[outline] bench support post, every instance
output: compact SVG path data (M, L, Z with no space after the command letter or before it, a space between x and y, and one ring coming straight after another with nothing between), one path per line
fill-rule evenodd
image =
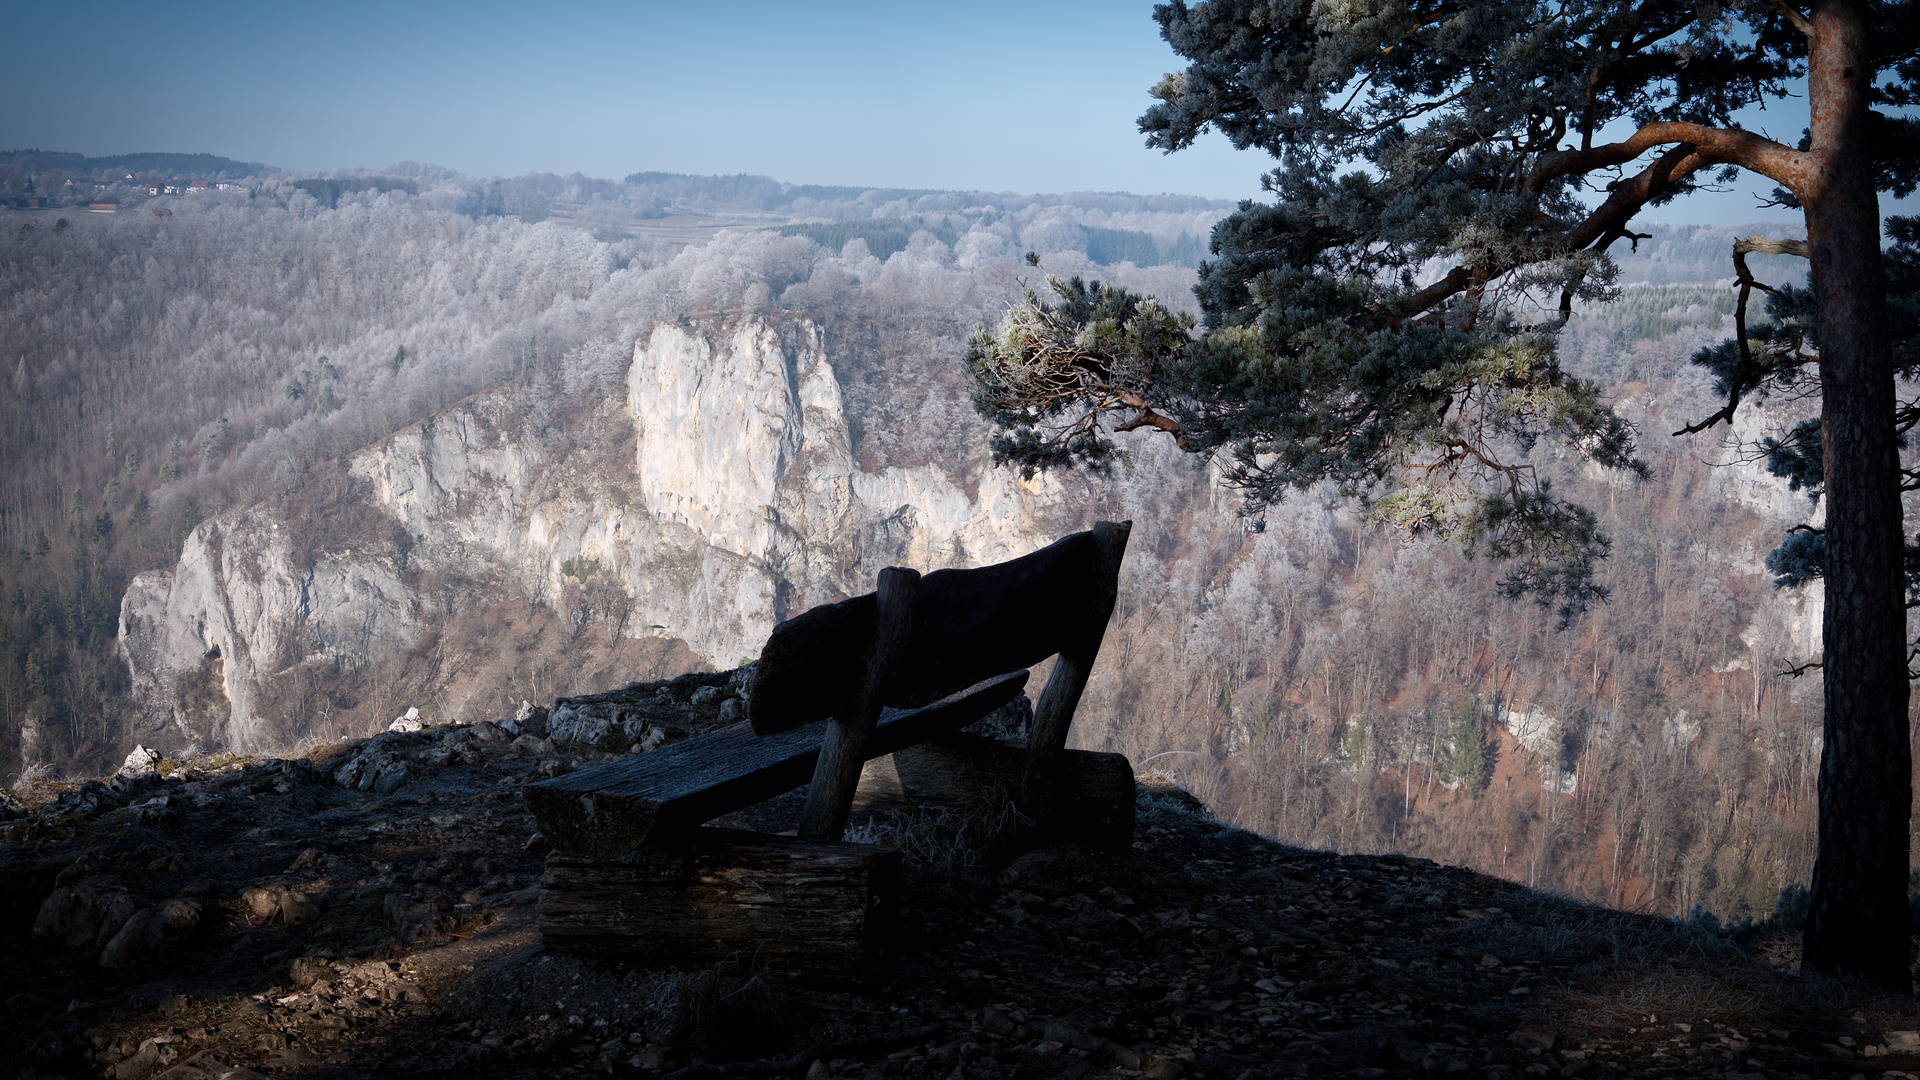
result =
M1022 807L1030 817L1043 821L1055 814L1058 800L1068 796L1058 782L1060 754L1065 750L1072 719L1085 688L1117 600L1118 574L1130 533L1131 522L1098 522L1092 530L1099 561L1097 578L1099 589L1073 641L1061 650L1038 702L1028 742L1028 761L1022 789Z
M889 567L878 574L876 626L865 675L854 716L833 718L824 739L798 829L799 836L819 840L839 840L844 833L864 761L863 748L875 725L911 639L919 573L909 568Z

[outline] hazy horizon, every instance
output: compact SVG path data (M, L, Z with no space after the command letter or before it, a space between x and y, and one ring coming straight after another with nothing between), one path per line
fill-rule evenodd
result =
M205 152L304 173L427 161L474 178L552 172L616 179L638 171L768 176L791 183L1023 193L1111 192L1259 199L1265 153L1233 150L1217 133L1172 156L1146 148L1135 124L1161 74L1185 66L1158 35L1149 3L1097 4L1084 0L1035 8L997 2L910 10L860 2L801 7L751 2L727 11L658 4L571 4L533 15L506 6L345 5L320 18L299 11L216 4L169 10L113 2L79 25L51 8L22 11L0 49L0 93L27 106L0 116L0 147L74 151L95 156L135 152ZM1798 220L1798 214L1756 205L1771 183L1745 174L1726 192L1697 192L1661 214L1664 223L1719 224ZM1788 104L1747 122L1789 142L1805 120ZM1886 212L1913 212L1911 201L1885 201Z

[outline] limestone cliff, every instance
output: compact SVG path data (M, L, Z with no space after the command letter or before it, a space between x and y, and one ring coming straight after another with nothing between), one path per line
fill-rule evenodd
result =
M392 544L376 543L327 552L305 565L296 557L293 531L264 507L256 507L202 524L189 535L176 568L139 574L123 597L119 629L121 650L133 678L133 698L140 711L168 718L186 743L251 752L274 747L276 738L262 738L257 723L262 678L308 660L301 638L316 643L322 656L355 659L414 639L420 629L414 601L400 577Z
M133 675L135 710L189 742L257 751L300 736L304 725L277 714L269 683L304 669L348 670L418 645L433 629L487 605L518 601L552 605L572 595L617 638L676 638L707 664L723 668L755 653L776 621L816 603L868 590L878 567L899 562L925 568L986 563L1029 551L1079 522L1059 486L984 470L968 491L932 465L867 472L855 466L842 394L817 326L753 318L657 327L633 348L624 401L603 401L543 424L525 386L502 387L393 434L344 461L358 506L329 513L362 517L359 533L338 544L315 544L280 505L253 505L195 528L174 569L140 574L122 601L121 649Z

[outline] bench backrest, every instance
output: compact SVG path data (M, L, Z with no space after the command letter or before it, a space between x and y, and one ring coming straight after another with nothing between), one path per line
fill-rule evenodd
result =
M913 603L912 628L906 652L896 660L884 706L917 708L996 675L1030 666L1058 652L1097 647L1115 602L1119 564L1131 523L1102 523L1094 530L1073 534L1026 556L982 568L938 570L920 577ZM756 666L747 712L754 731L762 736L787 731L824 718L851 715L866 677L878 610L876 594L870 593L838 603L818 606L775 627Z

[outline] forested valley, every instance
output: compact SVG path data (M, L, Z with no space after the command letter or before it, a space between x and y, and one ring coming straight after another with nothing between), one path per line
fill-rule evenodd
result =
M755 177L524 178L486 183L411 165L378 175L273 176L245 191L155 201L167 214L8 213L0 239L0 340L9 345L0 397L0 728L8 769L98 770L131 748L127 673L116 648L121 598L134 574L172 565L193 529L259 502L302 507L311 547L411 540L356 503L342 457L495 387L514 386L529 403L525 436L570 446L595 403L619 395L635 341L658 324L751 314L818 324L845 397L859 467L936 465L977 484L985 427L969 405L964 341L1048 273L1113 279L1184 309L1206 233L1231 206L1194 199L1091 194L1050 197L798 187ZM1350 851L1405 851L1630 909L1762 914L1810 869L1821 706L1817 671L1786 677L1817 645L1819 590L1775 590L1761 560L1809 505L1720 435L1667 436L1711 409L1708 377L1686 361L1728 334L1731 229L1667 227L1622 256L1622 298L1580 311L1561 336L1564 363L1600 383L1638 426L1653 475L1644 482L1575 469L1540 447L1537 464L1599 514L1614 550L1602 573L1613 599L1559 630L1553 612L1499 597L1500 567L1368 525L1338 499L1297 496L1249 530L1207 472L1141 436L1131 471L1061 479L1086 514L1136 521L1122 595L1077 735L1082 746L1125 751L1141 770L1174 774L1227 820L1291 842ZM417 703L448 689L430 656L337 653L324 738L384 727L396 684ZM554 623L594 619L583 587L517 601ZM1798 418L1760 410L1742 422L1746 441ZM692 238L648 230L654 224L702 217L716 228ZM560 669L514 692L583 693ZM379 678L388 693L353 692Z

